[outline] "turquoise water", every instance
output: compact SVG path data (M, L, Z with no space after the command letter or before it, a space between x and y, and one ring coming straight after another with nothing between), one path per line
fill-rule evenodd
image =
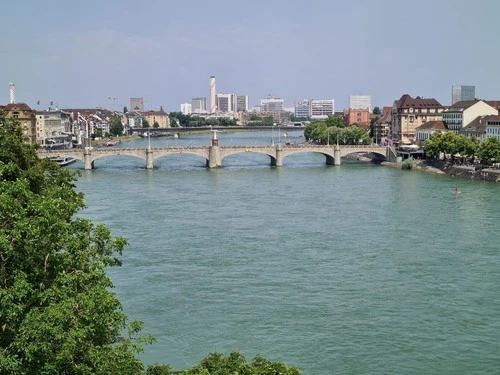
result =
M129 239L121 268L109 271L129 318L145 321L145 332L155 336L158 342L146 348L142 357L146 363L166 362L180 369L195 365L210 352L240 351L250 360L256 353L300 368L304 374L485 374L500 373L500 236L497 228L500 218L500 190L497 184L470 181L343 160L340 167L326 166L324 157L314 154L294 155L284 159L284 168L270 168L268 156L245 153L224 159L222 168L208 171L202 158L187 155L169 156L155 161L155 170L144 170L144 160L118 156L97 160L95 171L83 171L77 188L85 193L88 207L81 215L108 225L115 235L123 235ZM220 133L220 144L270 144L279 134L263 133ZM209 135L193 135L178 139L153 139L151 145L209 145ZM300 131L288 131L286 140L303 141ZM144 147L148 140L139 140L127 145ZM455 185L462 193L455 196Z

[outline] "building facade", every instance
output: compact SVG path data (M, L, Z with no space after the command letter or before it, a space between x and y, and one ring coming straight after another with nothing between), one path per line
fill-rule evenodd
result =
M236 96L233 94L217 94L216 97L216 104L217 102L216 112L225 113L231 113L235 112L235 110L234 105L236 100Z
M466 126L479 116L492 115L498 115L498 110L482 100L469 100L467 101L461 101L457 102L442 112L442 119L446 124L447 128L457 133L464 127Z
M28 143L32 144L36 144L36 115L35 111L30 108L26 103L9 103L3 108L6 118L15 119L20 123L24 135L27 139Z
M343 111L343 120L346 125L356 124L364 129L368 129L370 124L370 112L368 108L360 109L356 109L350 108Z
M418 96L414 98L405 93L399 100L395 100L393 106L391 114L391 123L389 133L389 139L394 144L408 144L416 141L416 128L429 121L441 120L441 112L446 108L433 98L423 98Z
M148 121L150 128L153 128L155 123L157 123L159 128L169 128L170 126L170 121L169 117L167 113L163 111L155 111L151 110L143 113L144 118Z
M350 95L349 100L349 108L352 109L368 109L369 113L371 110L371 95Z
M192 112L192 104L190 103L182 103L180 106L180 112L185 115L190 115Z
M207 113L207 101L206 97L196 97L198 98L193 98L191 101L191 107L192 113L200 114L201 113Z
M416 138L417 144L429 139L432 135L438 131L443 132L449 131L447 130L445 122L441 120L434 121L429 121L416 128Z
M329 116L333 115L335 112L334 99L310 99L310 119L325 119Z
M236 96L236 100L235 111L238 112L247 112L249 109L249 99L247 95L238 95Z
M130 106L129 110L132 111L144 112L144 99L142 98L130 98Z
M475 100L475 86L465 85L455 85L453 86L452 87L452 105L458 102L463 101L470 101Z
M58 143L64 142L64 140L70 140L70 136L73 132L72 126L70 120L70 113L59 110L53 111L40 111L36 112L36 129L37 143L38 143L44 146L49 146Z

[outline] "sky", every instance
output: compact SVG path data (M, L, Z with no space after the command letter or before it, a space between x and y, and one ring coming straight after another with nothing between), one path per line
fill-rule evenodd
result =
M254 0L250 1L202 0L85 0L18 0L10 3L0 14L0 105L9 103L9 82L16 84L16 102L24 102L36 109L46 109L51 101L60 108L97 108L119 109L130 105L130 97L144 97L146 109L157 109L161 106L168 112L179 111L181 103L190 102L193 97L209 97L209 77L215 74L217 92L249 96L250 107L269 96L284 98L287 107L293 107L293 103L306 98L335 99L336 111L348 107L349 95L366 94L372 95L372 106L390 106L404 94L436 99L444 105L451 105L451 86L457 84L476 85L476 97L500 101L500 48L498 41L500 34L500 0L352 0L348 1L326 0Z

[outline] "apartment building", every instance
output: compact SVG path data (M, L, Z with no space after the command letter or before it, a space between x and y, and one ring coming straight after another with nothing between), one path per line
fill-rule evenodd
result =
M20 124L22 128L24 136L25 136L30 144L36 144L36 112L29 107L26 103L8 103L3 109L6 118L16 119Z
M394 101L391 114L391 123L389 133L389 139L395 144L408 144L416 141L416 128L429 121L434 121L441 120L441 112L446 108L433 98L425 98L418 96L414 98L407 94L403 94L400 99Z
M484 101L480 100L470 100L466 101L460 101L454 104L442 112L442 119L446 124L447 128L457 133L464 127L466 126L479 116L494 115L498 115L498 110Z
M149 110L151 111L144 112L142 113L144 117L148 122L150 127L154 127L154 124L157 123L159 128L169 128L170 126L170 120L167 112L161 111L157 111Z

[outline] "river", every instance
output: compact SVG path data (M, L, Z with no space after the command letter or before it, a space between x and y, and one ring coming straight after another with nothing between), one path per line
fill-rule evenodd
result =
M497 374L500 367L500 233L500 192L498 184L465 180L342 159L342 166L327 166L323 156L309 153L285 157L283 168L271 168L268 156L245 153L223 159L223 168L208 170L200 156L176 155L155 160L155 170L145 170L145 161L130 157L115 156L97 160L95 171L83 171L76 188L85 193L88 207L80 215L107 225L115 235L123 235L130 241L123 255L123 266L109 271L128 318L144 321L144 333L152 334L158 340L140 356L148 364L162 361L180 370L198 364L208 353L239 351L250 360L257 354L298 367L305 375L350 374ZM220 145L259 145L283 142L302 143L302 130L287 131L219 133ZM151 146L210 145L208 133L170 138L151 138ZM146 147L148 140L139 139L118 147ZM78 161L71 168L82 168Z

